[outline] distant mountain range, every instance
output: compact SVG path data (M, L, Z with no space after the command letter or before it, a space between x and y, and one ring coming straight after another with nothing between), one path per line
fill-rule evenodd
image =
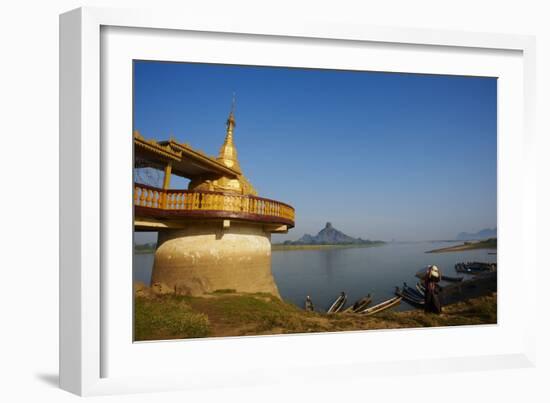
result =
M457 235L456 240L482 240L490 238L496 238L497 236L497 228L492 229L488 228L487 229L483 229L476 233L472 233L462 232Z
M330 222L327 222L324 228L315 236L308 234L306 234L296 241L285 241L284 244L289 245L324 245L347 244L369 244L380 243L383 241L378 241L364 240L360 238L353 238L334 228Z

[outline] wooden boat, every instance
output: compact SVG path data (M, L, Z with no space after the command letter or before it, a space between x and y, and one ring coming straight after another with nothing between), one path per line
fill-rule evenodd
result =
M402 297L405 301L414 306L419 307L423 307L425 303L424 298L420 297L416 294L412 294L409 290L404 288L400 290L397 286L396 289L395 294L400 297Z
M402 297L398 296L392 298L378 304L370 308L365 309L361 313L362 315L369 316L385 310L397 305L401 303Z
M368 295L355 302L353 305L347 308L343 311L341 312L348 313L360 313L368 307L372 301L372 297L369 293Z
M372 297L369 293L368 295L355 303L352 308L354 313L360 313L368 308L372 301Z
M347 300L347 295L343 292L341 294L334 302L327 311L327 313L335 313L339 312L343 309L345 304Z
M309 296L306 298L305 305L305 310L311 312L315 311L314 310L314 306Z
M472 270L489 271L495 271L496 269L496 263L479 262L475 261L473 262L468 262L467 261L466 266Z
M462 262L455 265L455 271L464 273L477 274L479 273L494 272L496 271L497 267L495 263L471 262L464 263Z
M477 274L495 272L496 270L496 265L491 265L487 264L486 266L477 264L477 262L472 263L459 263L455 264L455 270L459 273Z
M405 291L415 297L423 299L425 295L415 288L410 287L406 284L408 283L403 283L403 291Z
M402 290L404 294L410 297L409 299L413 299L416 301L424 301L424 296L415 288L408 287L403 289Z

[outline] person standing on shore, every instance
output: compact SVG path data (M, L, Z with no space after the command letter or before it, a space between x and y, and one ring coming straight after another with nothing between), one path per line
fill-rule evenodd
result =
M427 269L426 274L424 278L425 292L425 302L424 306L426 312L429 312L439 314L441 313L441 304L439 298L438 283L441 278L441 274L437 266L431 264Z
M315 311L314 310L314 306L312 301L309 295L306 298L305 306L305 310L311 312Z

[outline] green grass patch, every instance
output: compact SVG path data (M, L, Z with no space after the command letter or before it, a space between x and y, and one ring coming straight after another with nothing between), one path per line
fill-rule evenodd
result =
M136 341L145 340L154 340L176 338L196 338L208 336L209 332L209 323L208 318L205 314L194 312L184 300L184 298L172 295L163 295L151 299L140 297L135 298L135 308L134 335Z
M206 313L210 318L214 318L218 328L234 329L237 334L259 334L275 329L281 329L281 333L293 332L318 331L319 327L313 319L317 314L304 312L293 305L285 302L267 293L255 293L257 294L221 295L215 298L188 297L187 301L194 309Z

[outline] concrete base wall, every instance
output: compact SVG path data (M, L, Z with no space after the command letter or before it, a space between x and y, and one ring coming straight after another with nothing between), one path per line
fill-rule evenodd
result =
M270 233L264 232L261 226L231 221L230 228L222 228L222 222L189 224L185 229L159 231L159 236L152 275L152 284L158 283L162 287L167 287L176 292L186 295L198 295L223 289L234 289L240 292L265 292L280 296L271 271L271 248Z

